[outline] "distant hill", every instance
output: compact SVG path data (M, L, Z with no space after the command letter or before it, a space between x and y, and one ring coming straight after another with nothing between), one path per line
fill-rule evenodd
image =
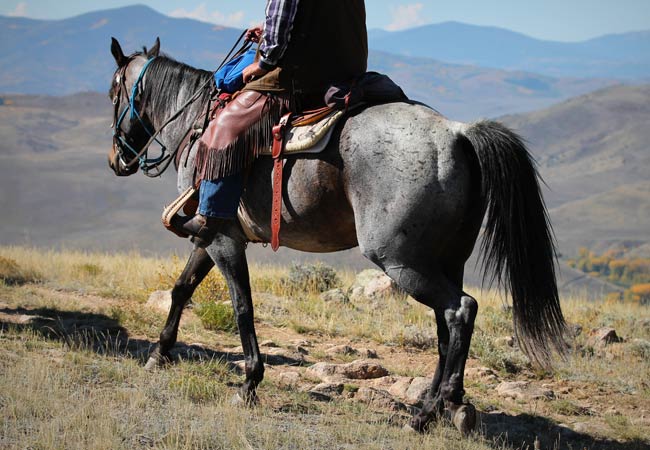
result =
M371 69L387 74L401 85L410 97L431 105L447 116L456 120L469 121L484 117L492 117L541 109L563 100L616 84L616 81L601 79L587 79L555 78L527 72L501 70L475 66L443 63L432 59L408 57L375 51L370 53L369 64Z
M609 35L582 42L572 43L545 41L500 28L470 25L456 22L447 22L389 33L383 30L372 30L369 34L371 49L413 57L426 57L451 63L475 65L502 69L527 71L557 77L591 77L650 80L650 30L616 35Z
M650 126L650 85L634 87L615 87L576 98L547 109L527 114L504 117L503 121L527 138L549 188L546 197L563 251L574 254L578 246L595 247L622 240L631 240L639 244L650 241Z
M162 179L149 180L140 175L127 178L116 178L106 165L106 153L110 146L111 105L105 94L87 93L61 97L1 96L13 105L0 106L0 205L2 212L0 243L109 250L132 250L161 253L176 251L184 258L190 244L163 230L159 220L162 207L176 196L173 170ZM626 242L627 248L642 250L650 243L650 143L650 86L616 87L589 94L534 113L502 117L503 121L516 129L529 141L531 150L550 189L545 192L558 239L560 253L568 257L575 254L579 246L585 245L595 249L606 248L619 242ZM371 266L356 250L326 255L301 254L284 249L277 255L258 245L250 245L250 260L287 264L294 260L319 260L340 266L358 268ZM560 281L568 289L587 290L594 295L613 291L611 286L570 270L562 265ZM468 263L466 279L469 284L481 283L473 262Z
M59 95L85 91L106 91L115 64L109 50L111 36L119 37L125 51L134 51L153 44L156 37L160 36L165 51L189 64L201 67L216 67L220 62L239 36L242 30L222 27L189 19L171 18L161 14L146 6L131 6L123 8L93 12L68 19L52 21L26 19L0 16L0 92Z
M242 31L188 19L169 18L143 5L93 12L65 20L45 21L0 16L0 92L31 94L64 95L84 91L105 92L115 64L109 52L110 36L117 36L127 53L152 44L156 36L160 36L163 51L183 62L202 68L216 68ZM372 51L370 57L370 69L387 73L399 83L411 97L432 105L450 117L463 120L529 111L545 107L562 100L613 84L612 79L557 78L526 72L481 67L474 62L470 65L444 63L429 58L392 55L383 51ZM468 44L468 51L472 51L473 45ZM437 60L445 60L442 54Z

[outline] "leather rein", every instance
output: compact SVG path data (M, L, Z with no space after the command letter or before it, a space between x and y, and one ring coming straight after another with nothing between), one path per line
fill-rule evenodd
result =
M129 65L139 54L131 55L127 63L117 71L116 80L119 87L113 97L114 113L112 128L113 128L113 146L123 167L130 170L137 164L145 175L152 178L161 176L173 161L181 145L177 146L170 154L166 147L158 138L163 129L180 116L187 108L201 97L207 87L214 83L214 76L230 59L233 52L246 33L244 31L219 66L205 83L175 112L168 118L163 123L158 129L152 132L142 118L136 107L136 100L141 93L141 86L145 77L147 70L156 57L148 59L141 70L139 75L130 92L126 85L126 72ZM138 151L126 140L127 134L120 128L128 112L131 120L137 119L149 136L148 142ZM149 159L147 156L149 147L155 142L161 146L161 153L157 158ZM127 99L128 104L120 114L120 100L123 96ZM236 56L249 48L248 40L234 56ZM128 161L124 158L127 152L134 156ZM185 136L190 133L194 125L183 135ZM212 102L208 101L208 108Z

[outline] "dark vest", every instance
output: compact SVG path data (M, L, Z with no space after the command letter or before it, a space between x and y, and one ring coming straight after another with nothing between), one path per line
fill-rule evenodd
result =
M368 46L365 5L363 0L300 0L288 47L279 65L282 69L283 86L291 83L294 90L305 92L323 92L333 83L349 81L367 71Z

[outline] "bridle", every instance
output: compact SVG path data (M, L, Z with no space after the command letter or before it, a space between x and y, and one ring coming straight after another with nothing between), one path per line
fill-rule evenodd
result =
M144 121L136 106L136 100L141 93L141 86L147 70L156 57L148 59L143 66L137 79L129 94L126 84L126 73L129 65L135 58L131 57L127 63L117 71L116 80L118 87L113 99L114 110L113 131L113 143L119 162L127 169L131 169L137 161L142 172L149 176L160 176L164 170L153 173L154 169L159 169L162 164L167 162L174 156L167 154L167 147L157 139L158 132L152 132ZM130 120L137 119L140 124L149 136L149 141L139 152L127 141L126 134L122 128L122 124L128 113ZM157 158L151 159L147 158L148 149L152 142L159 143L162 152ZM120 112L120 99L125 96L129 104ZM130 153L133 157L128 163L125 158L126 151Z
M246 33L245 30L228 53L223 61L208 80L174 113L155 131L149 129L136 107L137 98L142 94L141 89L147 70L156 57L149 58L144 64L136 81L129 92L126 83L126 74L129 64L138 56L143 54L135 54L130 56L127 61L116 73L117 88L113 98L114 111L113 124L113 147L117 155L118 161L127 171L135 171L136 163L147 177L160 177L175 158L180 146L169 152L166 147L158 138L163 129L182 114L187 108L204 94L206 88L214 84L214 76L230 58L233 52ZM127 135L122 128L122 124L128 113L131 120L137 119L149 137L148 142L138 151L128 142ZM147 158L148 148L155 142L161 147L161 154L156 158ZM250 48L250 42L246 41L233 57ZM120 114L120 101L122 97L127 98L128 104ZM134 156L127 161L125 157L126 152Z

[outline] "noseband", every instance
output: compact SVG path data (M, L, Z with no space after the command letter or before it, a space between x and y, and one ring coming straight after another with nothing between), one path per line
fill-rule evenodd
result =
M158 132L152 132L142 118L136 107L136 99L141 93L141 85L148 68L155 59L155 57L147 60L142 68L136 81L133 85L129 94L126 85L126 73L129 63L125 64L116 75L119 88L113 99L114 109L113 134L113 143L120 162L127 169L138 163L141 170L148 176L159 176L163 172L159 170L152 174L154 169L158 169L162 164L171 158L164 144L157 139ZM121 127L128 113L130 120L137 119L150 138L146 145L141 150L137 150L126 140L126 134ZM158 143L162 149L159 157L152 159L147 158L148 147L154 142ZM124 93L129 103L120 114L120 100ZM125 158L125 152L132 154L133 158L127 162Z

